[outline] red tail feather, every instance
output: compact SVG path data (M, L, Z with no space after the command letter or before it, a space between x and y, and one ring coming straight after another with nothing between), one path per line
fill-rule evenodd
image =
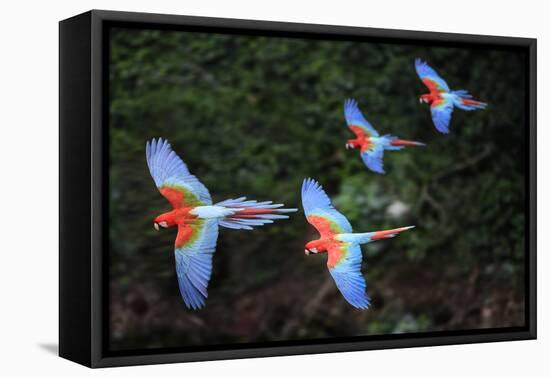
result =
M467 98L461 98L463 105L468 106L475 105L479 105L483 103L481 102L473 99Z
M423 146L426 144L419 142L405 140L395 139L391 141L391 145L396 146Z
M240 217L244 215L250 215L269 214L276 213L278 209L276 208L243 208L245 209L239 211L235 216Z
M270 201L259 202L252 200L248 200L244 197L237 199L231 199L220 202L215 205L231 210L235 211L231 214L221 219L219 224L224 227L235 229L249 229L269 223L273 223L276 219L285 219L289 217L284 213L295 212L297 209L282 208L283 204L274 204Z
M390 238L395 236L400 232L408 230L415 227L416 226L406 226L408 227L404 227L393 229L387 230L374 232L374 233L371 238L371 240L376 240L386 238Z

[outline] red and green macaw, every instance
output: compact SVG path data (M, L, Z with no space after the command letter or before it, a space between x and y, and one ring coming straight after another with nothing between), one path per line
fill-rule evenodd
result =
M361 233L353 233L352 227L347 218L334 208L329 198L319 183L310 178L304 180L301 193L304 210L308 222L316 228L320 235L320 239L309 241L305 246L305 254L329 253L327 264L329 271L342 295L353 306L360 309L369 308L370 300L366 292L366 283L361 271L362 256L360 245L381 239L394 237L399 233L410 229L415 226L403 227L389 230Z
M486 108L487 104L473 99L471 95L465 90L451 90L446 82L425 62L418 58L414 61L417 74L428 89L430 93L421 95L419 101L430 105L433 123L438 131L445 134L449 133L449 128L452 111L455 106L462 110L469 111Z
M169 142L161 138L146 143L146 158L150 173L158 189L171 205L173 209L156 217L154 221L154 228L177 228L177 235L175 241L175 253L176 269L180 292L186 307L198 310L205 305L208 285L212 271L212 259L215 251L219 226L234 229L250 230L255 226L261 226L277 219L289 218L281 213L294 212L298 209L285 209L283 204L274 204L270 201L258 202L244 198L229 199L213 205L209 191L195 176L190 173L186 165L172 149Z
M368 122L359 109L357 101L350 99L344 100L344 113L347 125L357 138L348 140L346 144L346 149L350 148L354 149L359 147L362 160L369 169L377 173L384 174L383 161L383 155L385 150L399 150L407 146L424 146L425 144L418 142L398 139L397 137L390 135L386 135L380 136L373 126Z

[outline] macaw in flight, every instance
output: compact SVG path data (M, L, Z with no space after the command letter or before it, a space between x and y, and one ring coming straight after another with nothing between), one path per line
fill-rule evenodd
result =
M309 178L304 180L301 193L304 210L308 222L316 228L320 235L319 239L308 242L305 246L305 254L329 253L327 264L329 271L342 295L353 306L360 309L369 308L370 300L366 292L366 283L361 271L362 256L360 245L382 239L395 237L399 233L415 227L411 226L381 231L362 233L354 233L348 219L334 208L329 198L319 183Z
M383 161L384 150L399 150L407 146L425 146L425 144L418 142L398 139L397 137L388 134L381 136L365 118L359 109L357 101L348 98L344 103L344 113L347 125L356 136L356 138L348 140L346 144L346 149L351 148L360 148L361 157L366 166L372 171L377 173L384 174Z
M172 206L172 210L154 218L154 229L177 227L177 235L175 241L175 253L176 269L180 292L186 307L194 309L202 308L208 295L207 290L212 270L212 259L215 251L219 226L234 229L250 230L255 226L262 226L275 220L289 218L282 213L294 212L298 210L282 208L283 204L274 204L270 201L258 202L244 198L229 199L213 205L209 191L195 176L190 173L186 165L172 149L169 142L160 138L146 143L146 158L150 173L158 189Z
M434 124L437 130L442 133L448 134L452 111L455 106L463 110L468 111L486 108L487 104L473 99L471 95L465 90L451 90L446 82L425 62L418 58L415 61L415 67L418 75L430 92L426 94L421 95L419 99L419 103L426 103L430 105L432 118Z

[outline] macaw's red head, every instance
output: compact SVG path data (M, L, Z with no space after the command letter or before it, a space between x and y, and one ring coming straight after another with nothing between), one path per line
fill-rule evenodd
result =
M173 226L173 222L170 218L169 213L165 213L156 217L154 220L154 228L158 231L159 231L159 227L166 228Z
M349 139L346 144L345 147L347 149L353 149L361 147L361 142L357 139Z
M419 97L419 101L422 105L422 103L431 104L431 103L433 100L431 95L429 94L424 94Z
M320 253L325 251L327 249L324 247L324 243L320 240L314 240L307 243L306 243L305 247L305 251L304 251L306 255Z

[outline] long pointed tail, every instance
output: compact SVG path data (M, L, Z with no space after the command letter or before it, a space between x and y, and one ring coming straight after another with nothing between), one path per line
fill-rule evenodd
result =
M360 244L368 243L372 241L388 238L393 238L399 233L413 228L416 226L408 226L394 229L379 231L363 233L357 233L339 234L337 237L338 240L345 242Z
M297 211L295 208L282 208L283 204L274 204L270 201L258 202L254 200L246 200L246 196L236 199L230 199L217 203L216 205L236 210L234 214L227 216L221 220L219 224L224 227L234 229L242 229L251 230L255 226L261 226L268 223L272 223L277 219L286 219L290 216L282 214Z
M465 90L457 90L451 92L456 95L454 103L457 107L463 110L469 111L479 109L483 109L487 107L487 103L486 103L473 99L471 95Z
M403 227L394 229L380 231L372 232L371 235L370 240L374 241L375 240L383 239L387 238L391 238L395 237L398 233L414 228L416 226L405 226L407 227Z
M398 139L394 139L389 143L393 146L426 146L426 144L424 143L413 141L404 140Z

